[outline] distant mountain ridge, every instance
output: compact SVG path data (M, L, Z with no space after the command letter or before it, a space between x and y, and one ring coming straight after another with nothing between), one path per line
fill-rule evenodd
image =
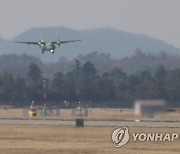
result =
M168 43L159 40L143 35L126 32L110 28L105 28L89 29L80 31L63 27L46 27L40 28L32 28L16 36L12 39L6 40L0 39L0 55L7 54L11 54L11 53L20 55L20 54L24 53L35 56L39 57L42 61L47 62L53 62L58 60L61 56L65 56L69 59L73 59L77 57L77 56L81 54L83 55L91 52L98 51L110 54L112 58L116 59L121 58L132 55L136 49L140 48L143 52L148 53L155 54L164 51L168 53L175 54L180 54L180 49L168 44ZM61 40L69 40L78 39L82 40L81 42L71 43L63 45L59 48L56 49L55 54L46 53L41 55L41 51L38 46L18 44L15 44L14 41L39 41L40 37L40 30L42 31L44 40L46 41L50 41L54 40L55 42L58 38Z

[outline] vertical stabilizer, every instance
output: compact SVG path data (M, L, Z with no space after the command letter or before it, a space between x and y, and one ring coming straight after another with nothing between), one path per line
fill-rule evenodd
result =
M40 29L40 41L43 42L44 42L42 32Z

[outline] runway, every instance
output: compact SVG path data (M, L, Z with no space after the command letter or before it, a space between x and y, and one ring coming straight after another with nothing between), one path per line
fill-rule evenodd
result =
M180 121L143 121L102 121L98 120L98 121L85 120L84 122L84 126L88 126L103 127L119 127L123 126L130 127L141 127L158 128L180 128ZM76 126L76 122L72 120L42 120L18 119L0 119L0 125L6 124L13 125L44 125L61 126Z

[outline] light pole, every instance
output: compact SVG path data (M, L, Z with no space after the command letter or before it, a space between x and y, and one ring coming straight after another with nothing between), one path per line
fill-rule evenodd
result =
M44 102L45 104L46 96L46 90L45 92L46 88L46 81L47 83L46 79L44 79L42 80L43 84L43 94Z
M43 99L44 103L43 112L43 116L45 116L46 110L46 102L45 104L46 100L46 86L47 80L45 79L42 80L43 86L43 97L44 101Z

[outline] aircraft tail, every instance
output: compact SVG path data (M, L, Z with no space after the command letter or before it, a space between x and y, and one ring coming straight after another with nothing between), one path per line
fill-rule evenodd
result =
M43 42L44 42L42 32L40 29L40 41Z

